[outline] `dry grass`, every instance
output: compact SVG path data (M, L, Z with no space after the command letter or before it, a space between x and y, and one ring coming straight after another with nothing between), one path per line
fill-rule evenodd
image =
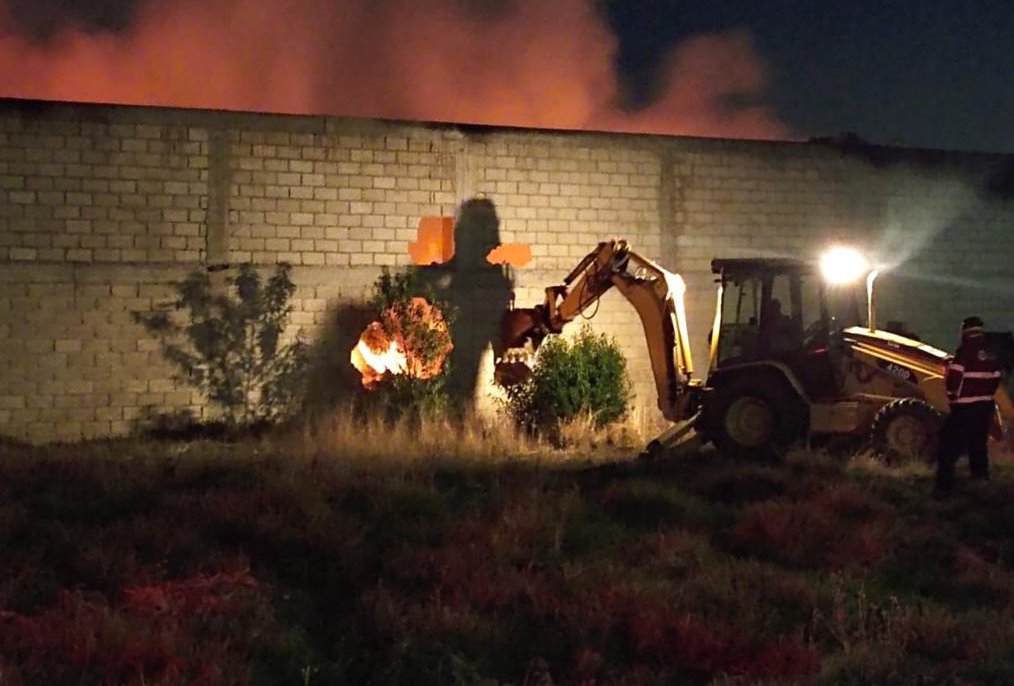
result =
M498 461L549 456L548 447L521 434L506 423L493 422L476 416L470 416L458 421L446 419L427 419L420 422L405 420L390 422L379 416L364 418L347 408L341 408L308 422L290 436L282 437L282 441L292 441L288 447L299 455L319 459L335 459L354 464L382 463L386 465L397 464L404 466L441 460L480 461Z
M350 465L375 465L408 467L440 461L490 464L521 461L552 464L598 462L634 454L644 444L633 422L619 423L600 428L595 427L591 415L583 416L561 425L556 445L521 432L509 419L471 414L461 419L432 418L419 421L403 420L392 422L377 416L364 418L347 408L341 408L304 424L299 429L274 440L285 445L286 451L306 458L339 460Z
M561 423L558 429L558 440L561 447L568 450L586 453L595 453L603 451L610 451L615 455L617 451L626 452L638 449L644 445L644 439L631 416L621 422L615 422L597 428L594 416L591 412L586 412L570 420Z

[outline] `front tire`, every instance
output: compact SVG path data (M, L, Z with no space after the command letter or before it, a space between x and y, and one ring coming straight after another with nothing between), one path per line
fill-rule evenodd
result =
M808 423L806 408L801 399L782 381L767 375L737 379L715 389L707 416L707 434L719 451L728 456L767 459L779 456L792 444L805 439Z
M935 459L939 431L943 419L941 413L920 398L902 398L888 403L879 409L874 419L871 429L871 441L874 451L889 464L899 464L916 461L932 464Z

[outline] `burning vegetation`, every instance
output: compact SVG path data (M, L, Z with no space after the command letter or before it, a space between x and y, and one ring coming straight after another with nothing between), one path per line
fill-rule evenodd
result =
M442 372L447 358L453 348L448 324L441 309L422 297L417 296L393 304L384 310L380 319L368 324L351 354L350 361L362 375L363 387L374 390L386 377L402 375L421 380L433 378Z

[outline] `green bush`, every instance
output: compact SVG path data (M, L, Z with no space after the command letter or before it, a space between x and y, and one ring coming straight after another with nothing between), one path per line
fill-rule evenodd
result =
M622 419L627 414L631 397L631 389L624 356L615 341L604 335L595 335L589 326L584 325L571 343L558 335L547 338L540 347L530 378L521 384L507 387L507 411L520 425L534 432L553 434L561 424L585 414L591 414L597 428Z
M393 273L385 267L373 286L373 293L370 303L387 335L403 344L407 353L421 369L440 368L437 373L427 373L424 378L410 374L386 374L364 397L363 407L371 413L379 408L389 419L415 418L440 414L448 408L450 395L447 386L450 369L449 352L453 347L450 331L454 313L449 305L437 299L431 289L421 284L415 270ZM432 326L434 316L443 320L443 326ZM416 298L424 298L429 305L422 305Z
M225 278L225 288L216 288L206 270L196 270L174 285L176 300L150 312L133 312L133 318L151 334L159 338L164 357L175 367L179 380L196 386L221 410L226 424L234 428L283 420L294 414L300 405L307 359L307 346L300 337L286 344L281 340L291 311L290 299L296 287L290 278L291 266L282 262L265 283L251 264L240 265L237 276ZM175 314L180 311L186 312L182 320Z

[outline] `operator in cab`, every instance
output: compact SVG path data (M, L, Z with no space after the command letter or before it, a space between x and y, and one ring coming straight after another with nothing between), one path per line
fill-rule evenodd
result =
M956 353L947 363L945 382L950 411L942 426L939 438L936 481L933 497L946 497L954 490L955 466L960 456L967 453L972 478L983 481L989 481L988 435L995 408L994 396L1000 384L1002 375L1001 366L996 354L986 344L982 318L971 316L963 320L961 328L961 341Z
M769 309L764 318L764 334L768 347L772 353L781 353L794 351L802 347L802 332L790 316L783 312L781 300L775 298L771 298Z

